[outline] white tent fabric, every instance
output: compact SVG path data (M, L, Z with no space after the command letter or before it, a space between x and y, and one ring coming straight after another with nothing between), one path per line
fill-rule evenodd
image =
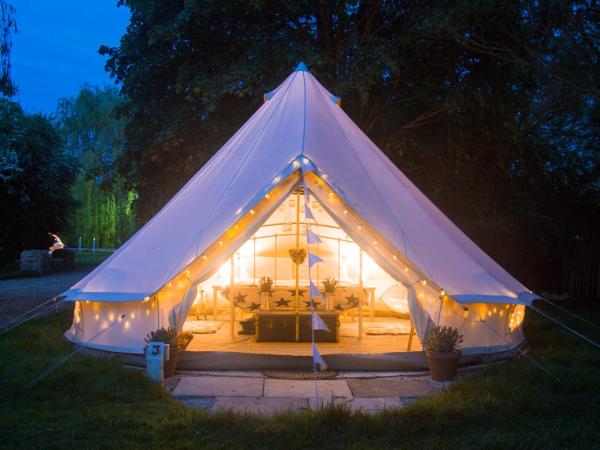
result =
M455 300L462 303L498 303L529 304L536 296L497 264L444 216L385 156L336 104L335 99L301 64L280 86L268 95L269 99L161 211L106 261L65 293L68 300L116 302L140 301L152 295L195 260L244 214L269 192L300 167L305 172L315 172L360 216L433 283L442 288Z

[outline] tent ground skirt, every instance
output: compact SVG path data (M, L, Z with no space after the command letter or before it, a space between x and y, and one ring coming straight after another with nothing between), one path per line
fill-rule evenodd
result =
M177 369L193 371L235 371L272 369L291 370L310 370L313 366L312 358L308 356L280 355L232 352L206 351L185 351L180 354ZM363 372L374 371L380 372L391 371L428 371L427 361L422 351L417 352L398 352L374 354L329 354L323 356L328 365L328 369L342 371L359 371ZM94 356L120 360L125 364L141 367L145 367L145 360L143 355L111 352L87 348L82 352ZM514 357L514 350L488 354L477 354L462 356L460 363L461 367L500 361Z

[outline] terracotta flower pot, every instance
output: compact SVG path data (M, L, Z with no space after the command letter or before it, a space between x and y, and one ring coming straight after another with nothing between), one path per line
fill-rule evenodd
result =
M459 360L462 354L460 351L455 351L450 353L446 352L437 352L425 351L431 372L431 378L435 381L449 381L454 379L457 371Z
M169 349L169 360L165 361L164 368L164 374L165 378L168 378L174 376L178 359L179 353L179 346L171 346Z

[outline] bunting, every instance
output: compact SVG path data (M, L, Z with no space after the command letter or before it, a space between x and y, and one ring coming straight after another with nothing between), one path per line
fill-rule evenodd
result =
M313 311L311 315L312 317L312 329L314 330L318 330L331 331L319 315L319 314L314 311Z
M320 371L326 370L327 366L324 360L318 351L317 347L314 340L314 334L316 330L331 331L322 319L315 311L315 303L313 299L322 297L322 294L312 280L311 269L314 265L324 262L322 258L311 252L311 245L315 245L322 242L319 236L311 230L307 224L306 230L308 249L309 279L310 295L309 304L311 308L312 349L313 355L313 362L315 373L315 384L316 378L317 364ZM309 195L305 184L304 187L305 211L306 220L312 220L316 223L315 218L309 206Z
M307 228L306 232L307 234L307 241L309 245L313 245L322 242L318 235L317 235L309 229Z
M309 252L308 254L309 264L309 268L318 263L323 262L323 261L324 260L317 255Z
M326 363L318 351L314 342L313 340L312 347L313 355L313 359L314 363L319 365L319 370L322 371L327 369L327 365Z
M310 287L310 296L311 306L313 306L312 303L313 298L321 298L322 296L321 292L318 289L310 279L309 283Z

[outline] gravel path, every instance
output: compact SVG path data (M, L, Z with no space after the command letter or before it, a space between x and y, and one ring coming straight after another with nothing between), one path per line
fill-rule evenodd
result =
M0 324L4 323L9 320L45 301L59 294L67 289L78 281L94 268L90 267L80 270L55 274L39 277L14 279L4 280L0 281Z

